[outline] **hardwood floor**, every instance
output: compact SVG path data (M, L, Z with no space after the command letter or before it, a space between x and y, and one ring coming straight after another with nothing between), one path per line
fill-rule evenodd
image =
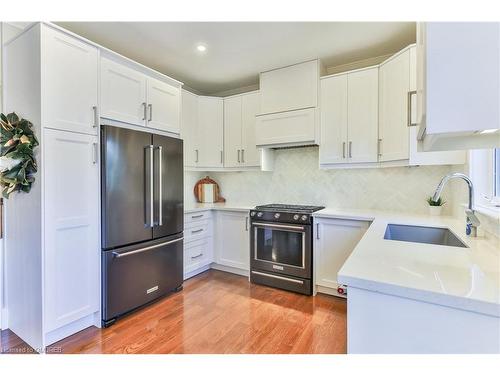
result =
M78 353L275 353L346 353L346 300L319 294L314 298L266 287L250 284L247 278L214 270L210 270L185 282L183 290L122 319L107 329L89 328L52 345L48 352Z

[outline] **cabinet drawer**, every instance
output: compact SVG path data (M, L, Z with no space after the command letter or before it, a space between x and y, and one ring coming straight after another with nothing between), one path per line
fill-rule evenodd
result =
M211 237L199 240L184 244L184 274L187 274L208 264L213 261L213 253L211 244L212 239Z
M210 235L210 224L208 220L204 220L200 222L192 222L185 225L184 232L185 242L189 242L206 237Z
M209 211L199 211L197 212L185 213L184 218L185 225L186 224L193 222L198 222L212 218L211 217L211 212Z

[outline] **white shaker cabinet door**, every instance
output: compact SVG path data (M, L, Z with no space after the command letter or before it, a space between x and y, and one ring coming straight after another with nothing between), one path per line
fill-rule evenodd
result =
M101 58L101 117L136 125L145 126L147 113L146 88L146 76L139 72L106 58Z
M44 252L44 309L45 331L51 331L99 311L100 301L100 261L99 226L99 177L97 136L47 129L44 132L45 151L43 156L44 172L44 217L45 229Z
M351 73L347 75L348 83L348 139L347 151L348 157L350 163L377 162L378 158L377 150L378 130L378 68L372 68Z
M410 89L410 51L406 50L380 66L379 71L379 121L380 155L379 161L383 161L404 160L409 158L409 138L408 115L408 105L407 100Z
M224 167L240 167L242 162L242 149L241 145L242 135L242 97L240 96L233 97L224 99L224 163Z
M338 272L341 268L366 231L369 226L369 222L361 221L334 219L317 219L315 222L315 233L314 252L315 262L316 284L322 286L334 289L338 288L337 277Z
M215 262L222 265L237 268L244 270L249 270L250 255L249 232L249 218L247 212L217 211L216 215L215 248Z
M182 89L182 101L181 124L181 137L184 142L184 167L196 167L199 160L198 139L198 96Z
M147 122L147 126L153 128L178 134L180 133L180 116L181 94L180 88L153 78L147 78L147 99L148 105Z
M41 65L42 81L41 87L42 95L42 125L46 127L91 134L97 134L98 118L98 52L97 48L59 31L45 26L42 29Z
M216 168L221 168L223 164L223 99L216 97L198 96L198 152L199 156L197 166L201 167Z
M348 97L348 86L347 88L348 79L346 74L327 78L321 80L321 118L320 122L321 136L321 141L319 149L319 154L320 164L343 163L347 163L347 143L348 121L347 113L348 107L347 101Z
M249 167L253 167L260 166L260 157L261 151L256 146L256 131L255 127L256 123L256 115L260 113L260 92L255 92L242 96L242 142L242 151L241 160L244 166Z

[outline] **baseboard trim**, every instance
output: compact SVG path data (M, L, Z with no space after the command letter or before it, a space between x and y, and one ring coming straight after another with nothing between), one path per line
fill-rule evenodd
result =
M1 310L1 314L0 329L3 330L8 329L8 309L6 308L2 308Z
M184 281L185 281L197 275L210 269L210 264L205 265L197 269L190 272L184 274Z
M330 295L342 298L347 299L347 295L343 295L338 293L336 288L327 287L319 285L316 285L316 292L319 293Z
M44 339L44 346L46 347L61 340L70 336L84 329L89 327L94 326L95 320L95 314L93 313L76 321L54 330L46 333ZM57 348L53 348L54 352L57 352Z
M249 277L249 270L245 270L233 267L223 265L215 263L211 263L211 268L214 269L243 276Z

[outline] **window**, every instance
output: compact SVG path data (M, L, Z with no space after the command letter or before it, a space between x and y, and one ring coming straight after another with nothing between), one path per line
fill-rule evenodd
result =
M474 197L476 209L483 210L496 215L500 214L500 149L488 150L474 150L470 152L469 165L469 173L474 185Z

